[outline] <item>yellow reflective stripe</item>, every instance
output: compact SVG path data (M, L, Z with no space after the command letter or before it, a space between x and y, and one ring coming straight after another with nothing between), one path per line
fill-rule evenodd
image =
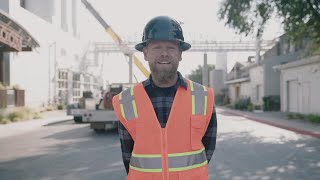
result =
M209 162L207 160L202 163L190 166L178 168L169 168L169 172L181 171L188 170L200 167L205 165Z
M203 98L205 98L204 101L204 115L206 115L207 107L207 95ZM204 91L208 91L207 90L206 86L203 86Z
M207 90L206 86L203 86L204 91L208 91Z
M126 119L125 115L124 110L123 104L120 104L120 107L121 113L124 119Z
M131 97L132 96L134 95L133 87L131 87L130 90Z
M204 107L204 115L206 115L207 107L207 96L205 96Z
M150 158L157 158L161 157L161 154L138 154L132 153L132 156L135 157Z
M191 90L191 91L195 91L194 90L193 82L190 80L189 79Z
M123 99L122 98L122 91L119 95L119 100Z
M202 149L195 151L180 153L178 153L168 154L168 157L172 157L185 156L189 155L198 154L204 150L205 150L204 146Z
M195 113L195 97L196 96L192 95L192 115L196 114Z
M162 172L162 169L148 169L140 168L129 165L130 168L138 171L145 172Z
M138 117L136 105L135 100L133 100L132 103L134 114L135 118L137 118Z

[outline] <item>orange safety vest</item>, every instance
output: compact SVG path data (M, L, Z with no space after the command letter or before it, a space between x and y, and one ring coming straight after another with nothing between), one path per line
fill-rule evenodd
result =
M214 96L213 89L200 85L187 79L188 84L188 88L179 87L175 96L167 123L165 128L161 128L152 104L144 88L142 82L124 91L113 98L113 102L114 110L118 118L130 134L134 141L134 146L130 163L129 173L126 180L208 180L208 164L202 139L205 133L211 117L214 105Z

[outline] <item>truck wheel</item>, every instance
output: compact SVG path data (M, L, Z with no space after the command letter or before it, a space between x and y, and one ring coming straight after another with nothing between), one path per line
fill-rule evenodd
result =
M83 121L82 120L82 116L74 116L74 118L73 118L75 123L82 123Z

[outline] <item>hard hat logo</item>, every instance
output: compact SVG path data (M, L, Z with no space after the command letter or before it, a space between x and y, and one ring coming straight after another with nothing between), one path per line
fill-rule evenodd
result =
M143 32L142 42L136 45L135 47L138 51L142 51L148 41L153 40L174 41L178 41L180 45L181 50L183 51L187 50L191 48L191 44L184 42L183 32L181 27L179 23L175 20L167 16L159 16L150 20L146 25Z

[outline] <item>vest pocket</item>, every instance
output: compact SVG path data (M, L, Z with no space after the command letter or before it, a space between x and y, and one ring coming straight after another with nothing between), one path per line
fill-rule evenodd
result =
M198 150L202 148L203 148L202 138L204 134L205 130L206 122L206 120L204 116L191 116L191 142L192 150Z
M144 133L145 133L145 124L143 122L137 121L136 122L135 126L136 128L136 138L134 144L135 142L135 146L144 147L145 143L144 142L146 141L144 141L146 137Z

